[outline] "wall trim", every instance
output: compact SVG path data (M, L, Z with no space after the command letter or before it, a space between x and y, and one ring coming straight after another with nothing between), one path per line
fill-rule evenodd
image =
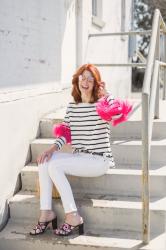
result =
M93 24L101 28L103 28L105 26L105 22L100 19L100 18L96 16L92 16L92 24Z
M0 103L4 103L11 102L27 98L41 95L57 93L69 88L65 87L62 87L59 83L58 85L57 83L55 87L55 83L53 84L46 83L43 87L42 85L36 87L32 86L28 86L28 88L24 87L25 88L16 88L18 89L11 88L0 90Z

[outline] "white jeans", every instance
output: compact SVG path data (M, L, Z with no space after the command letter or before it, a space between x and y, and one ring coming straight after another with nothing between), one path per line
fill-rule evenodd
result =
M74 153L54 152L50 160L39 165L39 171L40 193L40 210L48 210L52 209L52 188L54 183L57 189L60 194L63 206L66 214L73 211L77 211L77 209L71 188L71 187L66 176L66 174L77 176L88 177L95 177L103 175L106 173L110 165L109 159L104 156L93 155L85 153Z

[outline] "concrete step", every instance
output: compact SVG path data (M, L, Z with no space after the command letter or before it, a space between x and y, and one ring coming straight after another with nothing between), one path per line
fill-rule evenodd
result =
M68 176L69 181L71 185L73 192L76 193L97 194L103 195L122 196L134 196L141 197L142 183L142 170L130 169L126 169L122 168L113 169L109 169L107 173L100 177L88 178L84 178L73 176ZM153 170L150 170L150 189L151 197L164 197L166 194L166 166L162 166L164 167ZM22 181L22 189L25 191L36 191L36 182L38 175L38 166L34 163L30 163L22 169L21 173Z
M114 158L115 158L116 165L129 164L141 164L142 160L142 142L138 140L119 140L117 141L113 141L111 146ZM166 139L161 140L153 141L152 140L151 152L151 156L150 163L153 165L165 164L166 162L165 151L166 153ZM43 151L47 149L54 143L55 139L50 138L48 139L35 139L31 144L32 162L36 162L37 156L41 154ZM71 146L65 145L64 146L62 150L62 151L66 152L71 152Z
M55 249L65 249L66 247L69 249L94 249L94 247L100 249L114 249L118 250L123 249L138 249L137 247L141 245L141 240L135 240L123 238L123 232L116 232L117 238L114 238L113 235L115 232L111 233L111 231L109 236L103 236L103 233L97 234L90 233L85 235L79 236L73 235L75 236L57 238L57 237L53 235L52 231L48 230L45 234L39 237L35 237L29 236L27 232L31 231L32 225L27 225L13 224L11 221L6 228L0 236L1 247L2 245L5 250L11 249L14 250L22 248L26 250L31 249L46 249L50 250ZM14 249L12 246L13 243Z
M120 124L119 125L114 127L110 125L111 135L111 139L119 139L123 138L128 139L141 139L142 135L141 136L142 122L140 121L130 120ZM59 118L55 119L42 119L40 122L40 137L43 138L54 138L52 131L53 125L58 124L56 123L61 123L63 120ZM154 121L153 130L152 140L162 139L166 138L166 131L165 129L166 125L166 121L160 120L156 120Z
M142 202L140 202L140 199L133 197L128 197L127 200L123 197L116 197L116 200L109 196L104 197L104 199L100 199L100 195L96 195L92 198L90 198L85 195L75 195L76 202L79 212L83 216L85 224L85 230L94 230L97 228L100 230L123 230L130 231L141 232L142 218ZM35 193L25 192L21 191L12 198L9 203L10 207L10 212L12 220L18 223L22 221L33 222L38 218L39 214L39 198L35 197ZM160 234L165 232L166 206L166 198L161 199L155 199L150 203L151 231L153 233ZM53 208L56 212L59 219L59 223L62 223L64 218L64 213L62 205L60 199L53 199Z
M142 141L132 140L124 140L118 141L120 140L116 141L113 141L112 144L112 149L115 160L117 164L136 164L141 164L142 160ZM166 164L166 159L165 155L166 149L166 139L161 139L163 140L156 140L151 142L151 150L150 163L151 165L155 165Z
M138 118L137 114L138 112L136 109L135 113L130 116L129 120L125 122L118 125L118 126L114 127L110 125L111 133L111 139L115 139L113 138L119 139L123 138L128 139L141 139L141 134L142 124L140 115ZM52 133L52 126L56 124L62 122L65 114L66 108L62 108L56 112L51 113L41 119L40 124L40 137L43 138L54 138L53 134ZM153 134L152 137L154 140L166 138L166 128L165 130L166 124L166 119L160 118L162 119L158 119L154 120L153 130Z
M165 250L166 246L165 238L165 234L158 235L156 236L152 236L149 245L143 246L142 242L139 238L138 234L131 232L115 231L111 230L105 232L96 230L92 231L88 231L85 235L77 236L79 235L74 235L66 237L60 237L55 236L51 230L47 230L45 234L35 237L29 235L29 232L32 228L32 224L27 224L23 223L17 224L10 221L5 229L1 232L0 237L0 242L1 250L22 250L20 249L29 250L39 250L37 249L44 250L63 250L67 248L69 250L94 250L92 249L106 250L108 249L113 250Z

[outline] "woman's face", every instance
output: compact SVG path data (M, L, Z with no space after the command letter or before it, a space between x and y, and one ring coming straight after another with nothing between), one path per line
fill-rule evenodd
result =
M88 95L88 96L92 94L92 92L94 85L94 78L91 73L90 71L86 70L84 71L83 71L82 75L79 76L79 89L81 93L81 94Z

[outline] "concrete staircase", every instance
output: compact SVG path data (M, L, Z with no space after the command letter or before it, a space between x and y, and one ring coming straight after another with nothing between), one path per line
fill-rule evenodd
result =
M33 249L61 250L66 249L92 249L97 248L101 250L105 249L116 250L132 250L137 249L162 250L166 250L166 152L166 118L162 117L154 122L150 176L150 189L151 193L150 202L151 234L151 241L147 246L143 246L141 238L142 222L141 181L142 183L141 158L141 126L140 115L141 109L139 103L141 101L135 101L135 110L128 121L114 128L111 128L112 132L111 140L112 144L112 149L116 163L116 168L108 170L107 174L101 177L95 178L85 178L68 176L75 196L79 211L84 218L85 224L85 235L80 236L74 235L67 237L55 237L49 229L44 235L33 237L28 234L32 227L37 221L39 213L39 200L36 196L36 180L38 172L38 168L35 162L38 155L51 145L54 140L51 133L51 129L54 124L62 121L64 116L65 108L50 114L43 118L40 122L40 138L38 138L31 143L31 162L23 168L21 173L22 185L22 190L15 195L10 201L10 219L7 226L0 234L0 250L11 250L22 249L26 250ZM58 215L58 222L61 223L64 215L60 198L53 200L54 209ZM166 108L166 103L162 101L161 106L162 111ZM62 150L67 151L72 149L68 146L64 146Z

